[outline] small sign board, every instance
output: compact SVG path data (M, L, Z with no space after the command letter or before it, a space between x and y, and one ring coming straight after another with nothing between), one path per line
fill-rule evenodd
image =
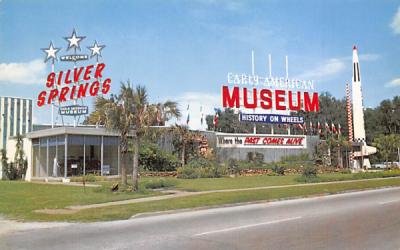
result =
M103 169L102 172L103 170L103 175L109 175L110 173L110 165L103 165Z
M71 169L77 169L78 168L78 164L71 164Z
M88 113L88 106L72 105L68 106L60 107L59 111L60 115L70 116L87 115Z
M281 115L275 114L247 114L241 113L239 116L240 121L245 122L269 123L278 124L303 124L304 122L304 117L298 116Z
M89 58L89 56L87 55L82 55L76 54L78 55L68 55L60 56L60 60L63 61L70 61L74 62L79 61L88 60Z

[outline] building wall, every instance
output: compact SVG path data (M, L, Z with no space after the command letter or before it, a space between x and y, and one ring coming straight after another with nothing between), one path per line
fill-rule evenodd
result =
M274 147L264 148L222 148L217 146L217 136L215 132L211 131L201 131L199 132L207 138L209 147L213 149L219 161L223 161L231 158L239 160L246 160L248 153L252 152L256 152L264 154L264 163L280 161L283 156L298 155L306 153L312 156L315 152L316 147L319 141L319 136L306 136L306 141L307 143L305 148L284 148L280 147L272 148ZM161 148L161 149L169 152L173 152L173 147L172 143L173 139L173 135L169 134L158 138L158 144ZM253 134L249 134L250 137Z
M33 103L32 99L21 98L11 97L0 97L0 149L6 149L9 160L13 160L15 149L15 142L13 138L19 134L24 135L32 130L32 113ZM0 162L0 180L4 177L3 173L3 169Z

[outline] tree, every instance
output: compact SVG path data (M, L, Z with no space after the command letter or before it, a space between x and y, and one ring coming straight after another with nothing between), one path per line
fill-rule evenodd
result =
M23 139L21 135L19 134L18 133L16 140L16 151L14 157L14 162L15 166L14 166L17 170L18 175L17 178L22 178L24 174L25 175L27 167L27 162L23 148Z
M168 100L167 101L163 103L159 102L160 103L150 105L150 108L154 110L155 115L154 119L156 120L152 121L152 125L165 126L165 122L173 118L179 118L181 115L180 109L179 111L178 106L177 102L176 102Z
M123 184L127 186L127 173L126 171L129 158L128 153L128 139L133 123L133 113L131 107L133 104L133 91L129 81L126 84L121 81L120 91L118 95L113 95L109 98L101 97L96 98L95 109L85 121L88 124L104 125L108 129L119 131L120 137L120 142L119 144L121 156L121 175Z
M400 135L390 134L392 135L380 135L375 138L372 145L376 147L381 160L389 162L392 162L398 160L398 148L400 148Z
M6 172L8 170L9 166L7 154L7 151L5 149L1 149L1 163L3 171Z
M126 171L128 162L129 142L129 138L132 137L133 155L133 169L132 174L133 190L138 190L139 158L139 149L141 140L148 130L151 125L157 124L157 119L161 118L163 123L174 117L180 117L180 112L177 107L177 103L172 101L166 101L165 103L149 104L147 91L145 87L140 85L133 88L129 81L125 83L121 83L120 91L118 95L112 95L110 99L100 97L96 99L95 109L85 121L88 124L93 124L104 125L108 128L119 131L120 135L120 147L122 161L121 168L122 181L126 186L127 182L127 176Z
M5 149L1 149L1 163L3 167L5 175L6 175L9 180L11 180L22 179L26 173L27 167L27 159L25 158L25 154L23 148L23 140L22 136L18 134L16 140L16 149L14 157L14 162L8 162L7 153Z
M196 133L193 132L189 130L187 126L175 124L172 128L173 133L176 137L180 146L179 149L181 156L181 163L183 167L186 164L187 160L187 150L189 145L193 143Z
M138 190L138 184L139 162L139 151L140 141L151 123L156 115L156 113L154 113L154 109L149 108L149 105L147 91L144 86L138 85L132 93L133 97L133 101L131 107L134 122L133 139L133 171L132 176L133 188L135 191Z

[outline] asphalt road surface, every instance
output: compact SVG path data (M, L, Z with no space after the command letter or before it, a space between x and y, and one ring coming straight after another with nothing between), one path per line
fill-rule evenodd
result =
M211 209L153 216L121 221L93 223L74 223L46 229L40 228L21 231L0 235L0 249L58 249L177 249L284 249L400 249L400 188L385 189L343 194L321 197Z

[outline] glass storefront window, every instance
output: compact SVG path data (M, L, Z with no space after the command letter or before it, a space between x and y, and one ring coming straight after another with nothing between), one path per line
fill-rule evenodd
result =
M119 137L103 136L75 135L61 135L59 136L44 137L37 139L32 139L32 171L34 177L66 177L86 175L89 174L100 175L103 168L103 175L118 175L120 162L119 155ZM66 157L65 153L67 153L67 159ZM131 166L131 158L130 163Z
M84 136L82 135L68 135L68 139L67 146L68 148L67 153L68 155L67 160L67 176L76 176L83 175L84 164Z
M88 174L101 175L101 136L85 136L85 167L86 167L85 172L86 176Z
M118 170L118 141L119 141L117 137L113 137L105 136L103 138L103 175L118 175L119 171Z
M46 177L47 175L47 137L43 138L40 138L39 154L38 169L38 176L41 177Z

